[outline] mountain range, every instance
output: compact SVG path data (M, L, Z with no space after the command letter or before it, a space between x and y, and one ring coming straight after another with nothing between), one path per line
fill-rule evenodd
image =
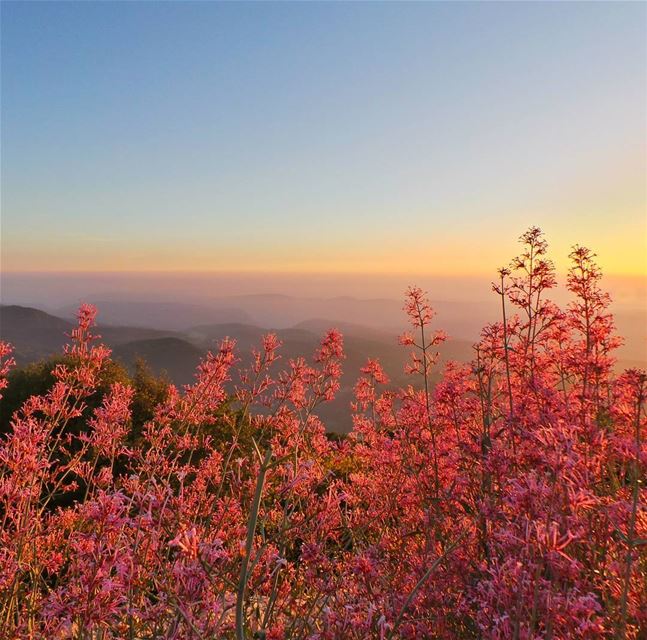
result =
M113 358L132 370L137 359L143 358L155 374L164 374L175 384L181 386L192 382L199 360L225 337L235 338L242 364L248 363L252 348L260 346L263 334L274 331L283 344L280 352L283 360L312 354L325 331L334 326L344 335L346 357L340 392L335 400L320 411L330 429L347 431L350 427L347 408L352 398L352 390L361 368L369 357L379 360L395 387L410 384L413 380L403 372L409 351L397 344L397 334L406 328L406 320L396 301L347 298L301 300L287 296L259 295L224 298L208 305L162 302L96 301L99 311L98 333L104 343L112 349ZM16 359L19 365L43 359L60 352L74 326L73 307L67 307L54 314L32 307L16 305L0 305L0 337L14 345ZM478 329L492 310L478 305L476 309L465 305L455 306L434 302L439 311L438 326L454 329L450 333L469 337L451 339L439 348L441 362L436 371L448 360L469 361L473 356L472 346L478 335ZM645 366L647 354L640 350L644 325L639 315L621 314L618 322L621 333L625 328L635 339L620 352L619 367Z
M361 368L369 357L379 359L394 385L401 386L413 382L403 371L409 351L397 344L396 334L352 323L336 322L323 319L312 319L288 328L271 329L245 323L227 322L198 325L179 331L133 326L124 326L99 323L96 331L101 337L101 341L112 349L114 359L132 370L137 359L143 358L154 373L166 375L174 383L181 386L193 382L197 364L209 349L213 349L226 336L237 341L237 351L244 365L249 359L252 349L259 346L264 334L273 331L282 342L280 353L283 361L300 356L310 357L326 330L335 327L344 334L345 354L340 392L334 401L321 409L320 414L331 429L347 431L350 427L347 408L352 398L352 390ZM60 352L74 326L73 321L34 308L15 305L2 305L0 309L0 337L14 346L17 363L21 365L46 358ZM453 340L440 347L441 360L470 360L472 351L471 343L465 340Z

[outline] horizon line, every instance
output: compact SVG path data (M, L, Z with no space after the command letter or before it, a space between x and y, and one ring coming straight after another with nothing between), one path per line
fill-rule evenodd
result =
M308 270L299 271L291 270L269 270L265 269L251 270L207 269L148 269L136 270L132 269L88 270L69 269L47 270L38 270L34 269L24 270L6 270L0 268L0 277L7 275L203 275L219 275L308 276L360 276L364 277L405 276L440 277L451 279L456 278L479 278L496 276L496 269L491 272L468 272L452 273L408 270L402 271L387 270L383 271L330 271ZM602 269L603 277L617 277L647 280L647 271L640 273L630 272L608 271ZM563 274L568 271L556 268L556 274Z

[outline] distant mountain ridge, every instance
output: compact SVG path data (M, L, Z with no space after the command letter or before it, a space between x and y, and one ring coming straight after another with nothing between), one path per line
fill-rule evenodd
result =
M67 341L66 334L70 333L74 326L72 322L49 314L38 309L16 305L0 305L0 337L13 345L17 362L23 363L39 359L60 351L63 346Z
M263 335L272 330L255 325L237 322L197 325L183 332L127 326L114 326L100 323L96 331L113 351L113 357L132 369L138 358L143 358L156 374L165 372L172 381L180 386L194 381L196 367L202 357L226 336L237 340L237 351L244 367L249 362L251 350L260 346ZM344 363L340 391L335 401L321 408L321 414L330 426L338 430L350 429L347 407L352 398L352 390L361 368L369 357L379 359L395 385L402 385L412 381L402 372L409 352L397 344L396 335L351 323L337 322L319 318L305 321L293 327L273 330L281 342L279 368L291 359L301 356L310 357L327 329L335 327L344 333L346 359ZM73 322L34 308L12 305L0 307L0 337L13 344L18 365L43 359L60 352L74 326ZM443 346L441 350L444 358L468 360L471 355L471 344L466 341L455 341ZM103 317L99 309L99 321Z
M100 311L100 318L106 325L114 325L131 326L171 331L181 331L192 325L214 322L252 322L251 316L241 309L224 307L214 308L209 306L182 302L159 302L124 300L95 300L90 297L87 301L95 305ZM76 308L73 304L59 309L57 313L65 317L73 317L76 312Z
M347 408L352 399L352 390L361 368L369 357L379 360L395 386L405 386L413 380L403 372L409 350L397 344L397 331L391 332L353 322L314 317L298 322L294 326L272 329L240 321L199 323L183 331L164 330L139 326L119 326L107 324L100 307L99 322L96 332L113 351L113 357L132 370L138 358L144 358L155 373L165 372L171 381L180 386L191 383L195 378L195 370L201 358L227 336L237 341L237 352L244 366L249 363L251 350L259 347L264 334L273 331L283 344L279 352L281 357L277 366L282 366L290 359L300 356L310 357L327 329L338 328L344 336L346 359L343 365L341 388L335 401L321 407L320 413L330 428L346 431L352 427ZM72 321L32 307L13 305L0 305L0 338L13 344L18 365L22 365L60 353L74 325ZM434 370L434 380L438 375L443 362L448 360L469 361L473 358L472 340L449 340L439 348L441 361ZM624 359L618 364L622 367L646 364L639 358ZM404 317L399 326L405 329Z
M13 345L18 363L25 363L45 358L58 353L69 340L69 336L75 325L74 321L59 317L35 308L16 305L0 305L0 337ZM100 317L95 332L105 344L111 347L133 341L172 336L172 333L159 330L140 327L118 326L104 325Z
M126 364L131 370L138 359L143 359L156 374L166 374L176 384L188 384L194 379L196 368L201 359L205 355L205 351L185 339L178 337L170 336L157 338L137 340L115 346L112 354L114 359Z

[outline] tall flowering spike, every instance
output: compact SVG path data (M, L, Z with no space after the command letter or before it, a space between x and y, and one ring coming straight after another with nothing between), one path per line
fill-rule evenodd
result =
M405 366L405 371L410 374L421 374L425 379L425 392L427 396L429 391L427 378L433 365L438 359L439 353L431 350L441 344L447 339L447 335L441 330L431 331L426 331L426 327L429 325L435 314L423 290L418 287L410 287L406 293L405 304L403 308L407 314L410 322L413 327L419 330L417 338L410 332L405 332L399 336L398 341L402 346L414 346L409 362Z
M78 325L70 332L71 343L65 346L64 352L67 357L65 362L56 366L53 371L53 376L71 387L70 396L89 395L94 391L100 375L110 354L110 349L103 344L93 344L100 337L92 333L92 328L95 324L97 312L95 306L88 304L82 304L77 314Z
M274 333L270 333L263 336L262 343L262 350L253 350L253 357L254 360L253 371L255 375L259 375L263 370L267 370L279 357L277 353L278 349L282 346L282 343Z
M206 356L198 366L196 374L196 382L186 388L186 392L180 403L179 414L183 416L187 424L198 424L207 420L209 415L220 407L227 395L224 386L230 379L230 370L236 360L234 349L235 341L227 337L223 339L217 352L208 352Z
M570 254L571 266L568 273L567 288L575 295L575 299L569 304L565 316L568 323L573 331L573 341L568 359L572 373L581 380L580 400L598 402L599 395L604 393L604 388L600 385L601 377L609 372L614 364L613 352L623 341L615 335L613 318L609 310L611 301L610 296L600 288L602 274L595 261L595 254L585 247L575 246Z
M406 313L413 327L421 328L427 325L431 321L435 314L425 293L421 288L414 286L408 288L406 292L405 303L403 309Z
M276 351L282 346L282 342L274 333L270 333L263 336L263 348L267 361L272 362L278 357Z
M93 340L99 337L92 334L91 329L95 326L97 313L96 306L86 303L82 303L77 312L77 326L70 332L70 338L74 341L75 345L72 351L76 350L85 353Z
M378 360L368 359L366 365L359 370L363 375L358 380L355 386L354 391L356 402L352 406L357 410L364 410L376 401L376 387L379 383L383 385L388 384L389 380Z
M545 290L556 286L555 268L552 261L546 257L548 246L542 231L537 227L532 227L522 235L519 240L523 247L522 252L511 261L511 272L518 274L513 277L509 293L511 301L526 310L529 306L532 313L532 305L539 302L535 298Z
M572 264L568 274L567 285L569 289L581 297L587 291L598 291L598 285L602 277L602 273L595 261L596 254L587 248L576 244L569 255Z
M345 357L343 346L343 335L336 329L331 329L326 333L314 355L314 362L319 366L319 370L315 373L315 377L312 383L312 387L317 400L329 401L333 399L340 386L339 381L342 374L342 369L341 362Z
M320 363L333 359L337 359L339 360L344 358L343 343L343 335L336 329L330 329L326 334L322 340L319 348L314 357L315 362Z
M96 410L94 415L89 421L89 425L92 431L89 441L96 449L99 454L113 459L119 452L122 444L127 437L130 424L131 414L130 407L134 393L133 389L120 383L114 383L111 387L110 392L104 397L102 405Z
M83 332L87 332L95 325L97 313L97 309L94 305L87 303L82 303L77 313L78 329Z
M522 252L512 260L510 281L505 289L505 293L510 302L523 312L523 322L517 336L524 359L528 356L528 361L523 363L521 374L534 380L541 362L540 351L542 346L549 338L548 330L557 322L560 314L559 310L546 296L547 291L556 285L555 269L552 261L546 257L548 245L539 227L532 227L518 239L523 246ZM510 344L509 339L515 336L508 335L507 326L504 340L507 349ZM516 362L513 358L508 363L508 369L514 370ZM500 271L502 292L505 285L505 275Z
M283 343L277 338L276 334L270 333L263 336L261 349L252 349L252 368L240 371L240 378L241 386L236 388L236 396L245 408L253 401L258 400L267 403L268 400L260 397L276 382L271 377L269 373L272 366L280 357L277 352Z
M570 254L571 264L567 278L567 288L576 296L576 300L569 305L572 315L579 315L581 319L580 328L585 329L596 317L600 318L609 306L611 301L608 293L603 291L600 286L602 274L595 260L596 255L587 248L576 245Z
M523 253L512 262L518 267L535 258L546 254L548 245L543 233L539 227L532 226L520 236L519 241L523 246Z
M497 271L499 278L498 282L493 282L491 285L492 291L496 293L501 296L505 296L505 283L506 279L510 276L511 272L508 267L500 267Z

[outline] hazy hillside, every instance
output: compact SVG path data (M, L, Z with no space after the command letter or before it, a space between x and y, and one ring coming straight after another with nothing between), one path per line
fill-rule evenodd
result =
M13 345L17 362L22 363L40 359L54 353L58 352L67 341L66 336L73 328L72 322L56 317L37 309L15 305L1 305L0 310L0 337Z
M258 347L264 334L273 330L283 343L279 366L293 358L311 355L327 329L335 327L344 334L346 357L340 392L335 400L320 410L329 427L338 430L348 430L351 425L347 409L352 397L352 390L361 368L369 357L379 359L395 387L410 383L403 370L409 351L397 344L397 335L406 327L399 303L385 299L361 300L352 298L316 299L299 299L286 296L240 296L228 298L217 308L171 303L155 303L105 302L99 308L99 332L103 342L113 349L114 357L132 369L137 358L144 358L156 374L166 373L172 382L181 386L192 382L197 364L207 351L216 347L223 338L230 337L237 341L237 351L244 365L248 363L252 349ZM45 358L60 351L73 327L73 322L29 306L0 306L0 335L15 346L17 363L23 364ZM451 339L440 347L441 362L436 369L436 376L443 362L449 360L469 361L472 357L472 346L482 319L479 315L480 304L473 307L448 304L441 307L435 322L454 336L468 334L468 339ZM619 352L619 368L644 365L647 360L647 342L639 336L644 332L643 313L622 311L615 317L619 332L629 338ZM302 318L292 326L283 326L291 318L300 318L308 312L320 314ZM379 328L385 320L394 324L393 328ZM249 322L249 317L264 318L263 322ZM147 320L152 326L143 326Z
M182 330L195 324L217 322L221 323L232 322L250 322L250 315L241 309L224 306L215 307L181 302L162 302L138 301L127 299L96 299L90 296L83 299L94 304L99 310L100 322L111 325L126 325L140 327L149 327L162 330ZM73 317L78 306L73 304L59 309L56 313L65 317Z
M158 374L166 373L175 384L187 384L193 380L196 367L204 354L204 350L181 338L175 337L165 337L160 338L132 341L116 346L113 351L114 360L120 361L132 368L137 359L142 359L147 362L152 371Z
M250 324L230 322L198 325L183 332L172 332L141 327L101 325L97 328L103 342L112 348L114 358L132 369L138 358L143 358L156 374L166 373L171 381L179 386L193 382L196 367L208 349L214 349L223 338L230 337L236 340L238 353L243 365L249 362L252 349L258 347L264 334L273 329ZM274 329L283 344L277 367L283 366L291 359L302 356L311 357L326 329L337 327L344 335L346 357L340 391L334 402L321 408L321 413L330 427L337 430L348 430L351 425L347 409L352 397L352 390L361 368L369 357L380 361L395 386L407 385L411 381L403 372L409 351L397 344L397 331L389 332L352 323L319 318L302 321L295 327ZM0 307L0 336L14 345L19 365L42 359L59 352L68 340L66 336L73 327L72 322L33 308L13 306ZM441 360L467 360L471 358L471 341L451 340L440 348Z
M20 364L45 358L60 351L69 340L68 336L75 325L73 321L58 317L35 308L12 305L1 305L0 310L0 337L14 346L16 361ZM172 332L140 327L118 326L110 326L99 322L95 331L108 346L112 347L133 341L152 339L173 336Z
M622 362L624 367L647 367L647 310L623 310L615 312L614 317L618 333L625 339L624 343L618 350L618 358Z

